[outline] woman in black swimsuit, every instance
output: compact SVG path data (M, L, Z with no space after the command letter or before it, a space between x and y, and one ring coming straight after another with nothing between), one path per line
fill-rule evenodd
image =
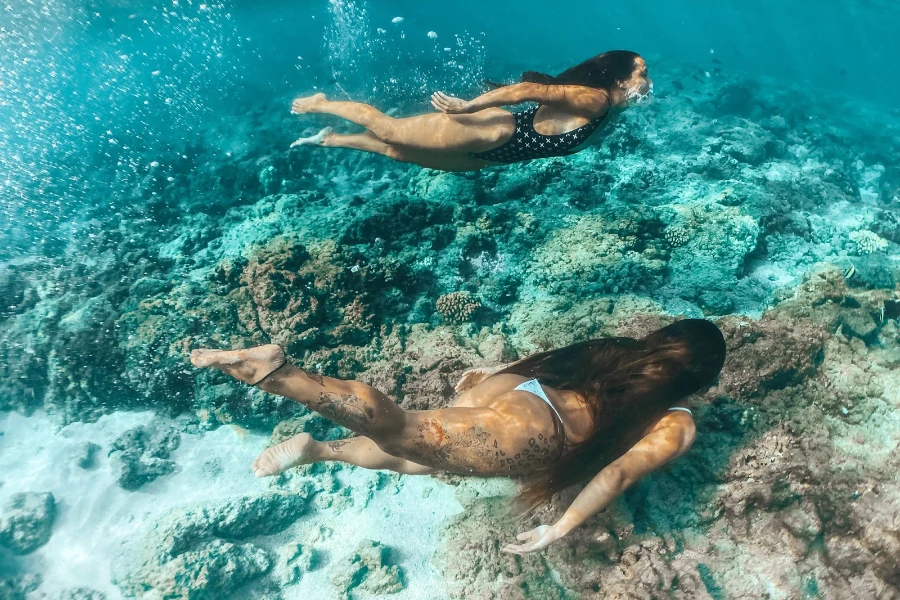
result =
M292 146L309 145L350 148L385 155L395 160L446 171L475 170L500 163L510 163L577 152L592 134L619 112L652 93L652 83L648 76L646 63L638 54L627 51L609 51L568 69L556 77L535 72L524 73L519 84L497 85L495 89L470 101L459 99L438 92L432 95L432 104L439 112L404 118L393 118L366 104L346 101L330 101L322 94L295 100L291 108L295 114L320 113L336 115L366 128L364 133L345 135L333 133L328 127L312 137L298 139ZM527 103L538 103L525 111L513 113L498 107Z
M461 393L449 407L435 410L404 410L390 397L362 382L340 380L304 371L287 363L281 347L271 345L236 351L195 350L190 358L195 366L215 368L268 392L291 398L360 435L346 439L320 443L303 432L262 452L252 467L258 477L272 476L296 465L325 461L340 461L371 469L386 469L405 474L425 474L444 471L477 476L518 476L528 479L520 499L526 507L534 507L568 485L588 482L564 514L554 525L543 525L519 536L520 544L509 544L504 550L522 553L541 549L565 535L605 507L634 482L685 452L694 441L695 427L690 411L684 405L684 398L713 383L723 366L726 345L719 329L709 321L687 319L669 325L640 340L625 337L597 339L530 356L511 365L467 371L455 388Z

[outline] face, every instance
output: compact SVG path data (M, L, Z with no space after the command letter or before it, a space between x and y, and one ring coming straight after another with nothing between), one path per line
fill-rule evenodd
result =
M624 91L629 104L637 103L648 100L653 92L653 84L648 75L647 65L643 58L637 57L635 60L635 67L630 79L620 82L620 86Z

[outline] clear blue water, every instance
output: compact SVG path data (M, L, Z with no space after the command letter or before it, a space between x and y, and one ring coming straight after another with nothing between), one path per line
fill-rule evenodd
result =
M900 111L899 107L900 3L885 1L723 0L541 3L471 0L448 3L323 0L309 2L69 0L3 0L0 17L0 599L227 598L581 598L900 598L900 392ZM513 559L497 550L520 532L562 515L575 492L558 497L530 521L515 521L505 510L511 483L472 478L399 476L329 463L300 468L276 480L256 480L247 468L258 451L299 431L330 441L350 433L292 403L193 368L185 358L191 348L281 343L304 368L374 384L410 410L445 407L463 370L602 335L639 336L680 316L711 318L723 329L730 354L717 387L693 400L698 439L686 455L638 483L601 514L543 554ZM555 73L602 51L622 47L642 53L657 91L653 102L629 109L606 136L577 155L451 175L346 150L287 147L328 124L349 131L336 117L289 115L292 98L313 93L366 102L399 117L425 112L435 89L469 99L483 92L485 79L513 82L525 70ZM440 308L450 293L478 306L459 318Z

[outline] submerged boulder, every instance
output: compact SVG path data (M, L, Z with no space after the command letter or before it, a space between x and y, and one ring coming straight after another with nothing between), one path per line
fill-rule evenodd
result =
M15 555L26 555L36 550L48 542L51 536L56 514L56 505L52 493L43 493L27 492L15 494L5 506L0 514L0 546L5 547Z
M227 597L230 591L267 573L275 562L269 553L260 546L242 541L281 532L295 522L307 508L307 495L270 493L233 499L222 502L209 502L171 510L152 525L146 537L140 544L138 560L128 564L125 552L117 569L116 583L125 594L141 595L150 590L164 598L209 599Z
M177 449L180 443L180 435L173 426L158 427L139 426L125 432L114 441L109 450L109 456L114 475L120 486L124 489L132 491L159 477L173 472L176 466L174 461L169 459L170 453Z
M387 564L390 549L376 541L362 540L355 551L333 566L331 572L331 582L341 600L349 600L356 592L378 597L398 592L404 588L400 566Z

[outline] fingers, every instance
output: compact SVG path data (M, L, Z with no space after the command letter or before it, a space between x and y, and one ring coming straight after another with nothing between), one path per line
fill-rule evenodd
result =
M501 551L509 553L522 555L528 553L535 551L537 548L535 543L517 544L508 544L501 549Z
M431 104L436 109L446 113L451 113L458 112L459 107L458 104L459 103L458 99L447 95L439 91L435 91L431 97Z
M432 105L437 109L443 112L447 112L451 109L451 104L448 100L447 96L440 92L436 92L432 94L431 101Z

